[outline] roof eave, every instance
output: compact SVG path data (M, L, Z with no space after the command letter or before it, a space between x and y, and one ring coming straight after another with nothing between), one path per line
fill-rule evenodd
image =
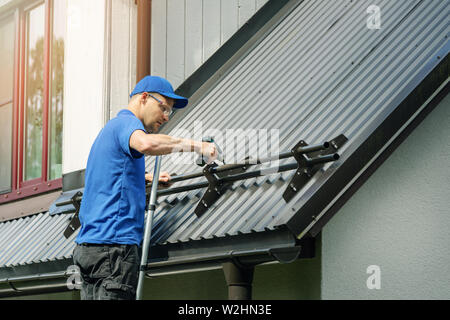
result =
M436 58L429 62L425 69L426 76L418 83L411 83L413 89L398 105L394 106L383 115L384 120L379 123L376 128L367 127L366 134L360 135L358 139L352 141L355 150L347 149L348 156L342 155L341 160L332 165L319 179L321 183L316 183L316 190L297 196L286 206L285 211L281 216L289 216L288 220L279 224L285 224L300 240L304 235L316 236L330 219L369 177L378 166L387 158L406 137L449 92L449 53L450 41L441 48ZM292 211L296 214L289 215Z

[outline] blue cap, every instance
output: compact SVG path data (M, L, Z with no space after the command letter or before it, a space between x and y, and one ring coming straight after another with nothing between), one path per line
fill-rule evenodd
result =
M145 92L150 92L157 93L163 96L171 98L175 100L173 108L184 108L188 103L188 99L184 97L175 94L172 86L169 81L161 77L155 76L146 76L138 82L133 90L130 95L130 98L136 94L139 94Z

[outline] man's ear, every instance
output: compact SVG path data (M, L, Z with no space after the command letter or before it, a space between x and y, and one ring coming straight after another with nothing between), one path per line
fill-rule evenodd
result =
M140 101L145 105L147 98L148 100L148 96L147 92L144 92L141 94Z

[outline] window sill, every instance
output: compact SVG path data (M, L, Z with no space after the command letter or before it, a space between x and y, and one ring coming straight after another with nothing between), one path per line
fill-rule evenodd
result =
M20 188L11 192L0 195L0 204L6 203L22 199L29 197L35 196L62 188L62 178L44 182L40 181L36 181L36 183L31 185L27 185Z

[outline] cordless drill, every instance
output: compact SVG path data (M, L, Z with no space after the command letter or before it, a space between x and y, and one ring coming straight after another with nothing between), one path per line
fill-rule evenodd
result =
M217 159L218 160L224 163L223 154L222 156L222 151L216 142L215 142L213 137L211 136L206 136L202 138L202 142L205 142L214 143L215 146L218 154ZM197 158L196 163L198 166L202 166L202 167L206 165L208 159L202 155Z

